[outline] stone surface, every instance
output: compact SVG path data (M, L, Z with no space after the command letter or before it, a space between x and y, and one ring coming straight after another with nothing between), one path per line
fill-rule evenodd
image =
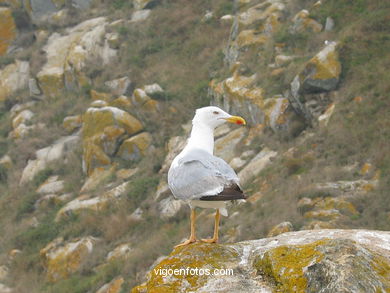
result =
M161 200L158 205L158 208L160 213L160 217L163 219L168 219L174 217L180 210L185 204L183 201L174 199L171 195L165 199Z
M291 223L289 222L283 222L275 226L271 229L267 235L267 237L274 237L286 232L290 232L293 231L293 227Z
M12 94L19 90L26 88L28 86L29 76L29 62L16 60L16 62L8 65L3 68L0 72L0 101L4 100ZM0 29L1 31L1 24ZM0 18L1 20L1 15Z
M114 165L113 167L105 169L106 168L99 167L94 169L92 173L88 176L80 190L80 193L83 193L92 191L102 184L109 178L114 175Z
M115 249L108 253L106 259L108 262L114 260L123 260L128 259L133 249L131 248L131 244L129 243L125 243L116 247Z
M138 22L146 20L150 15L151 11L150 9L141 9L143 10L136 11L132 14L130 22Z
M118 96L128 94L130 93L131 83L130 78L126 76L121 78L109 81L107 81L104 83L110 90L113 95L117 95Z
M34 116L34 113L31 111L27 109L20 112L13 118L12 122L12 126L13 128L17 128L21 123L25 124L31 120Z
M83 126L82 130L83 142L83 168L87 174L90 174L96 167L110 165L111 163L111 158L116 152L123 137L134 135L143 129L143 127L140 121L125 111L115 107L92 108L87 110L83 117Z
M125 192L129 182L125 182L121 184L110 190L105 192L100 195L95 197L81 196L71 201L59 210L56 216L56 222L63 218L69 215L82 212L84 210L88 210L97 211L102 210L107 207L110 203L115 202L115 200L121 197Z
M64 182L63 180L59 180L59 176L50 176L47 180L40 185L36 191L37 193L44 194L54 194L62 192L64 188Z
M79 135L72 135L70 136L63 137L54 142L54 144L39 150L35 152L36 159L32 160L28 160L27 166L24 169L20 180L20 184L23 184L27 182L32 180L36 174L46 168L47 164L51 162L65 158L67 154L75 149L79 142Z
M76 115L72 116L68 116L64 118L62 126L68 133L72 133L73 132L82 126L82 116L80 115Z
M315 20L311 18L310 19L309 13L308 11L304 9L297 13L292 19L293 23L292 28L291 26L291 31L295 33L299 33L307 31L318 33L322 31L323 26Z
M235 156L236 154L236 146L242 141L244 137L247 133L247 129L242 127L230 131L227 135L226 135L216 140L214 149L215 155L221 158L227 162L231 161Z
M240 179L240 184L244 186L245 184L249 183L252 178L256 176L271 162L270 159L271 159L277 155L277 152L271 150L267 148L265 148L257 154L238 174L238 176Z
M124 283L124 279L121 277L117 277L119 278L116 278L110 282L102 286L96 293L120 293L122 288L122 284Z
M16 37L16 27L13 16L12 15L12 11L10 8L4 7L0 7L0 56L4 55L6 54L8 49Z
M45 248L41 249L40 253L47 271L47 278L49 282L56 282L62 279L66 279L72 274L78 271L81 266L88 259L94 248L95 243L98 242L96 238L90 236L78 239L74 239L67 242L64 242L62 238L58 238L49 243Z
M94 60L96 64L100 64L102 66L106 65L116 57L116 50L110 48L106 36L106 27L108 23L105 17L97 17L99 18L90 19L81 23L76 26L69 29L62 35L56 32L50 36L47 43L43 49L46 53L47 62L37 75L39 85L45 96L53 97L59 94L64 87L81 86L88 84L88 80L83 71L87 61Z
M121 145L118 151L117 155L123 159L128 160L137 160L139 159L147 154L150 148L152 142L152 138L151 134L147 132L144 132L125 140Z
M163 259L151 269L144 284L134 288L131 293L150 292L193 292L332 292L386 292L390 290L390 232L362 230L317 230L311 231L288 232L275 237L229 244L211 244L197 243L175 249L169 256ZM233 269L228 275L213 275L214 269ZM168 269L186 270L190 272L179 274L169 274ZM198 274L201 269L210 273ZM197 275L194 269L198 269Z

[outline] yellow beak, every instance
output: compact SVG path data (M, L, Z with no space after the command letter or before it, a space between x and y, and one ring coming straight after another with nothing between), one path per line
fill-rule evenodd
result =
M227 122L240 125L246 125L246 121L242 117L236 116L232 116L228 118L224 118Z

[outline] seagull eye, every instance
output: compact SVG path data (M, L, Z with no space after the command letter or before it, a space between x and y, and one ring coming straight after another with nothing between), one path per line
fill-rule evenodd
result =
M218 115L220 113L217 111L213 111L213 114Z

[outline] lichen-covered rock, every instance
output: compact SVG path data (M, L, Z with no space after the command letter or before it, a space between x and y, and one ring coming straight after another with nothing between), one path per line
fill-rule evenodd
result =
M178 200L174 199L171 195L165 199L161 200L158 205L158 208L160 213L160 217L163 219L167 219L171 218L177 214L185 204L182 200Z
M132 248L130 243L125 243L116 247L115 249L108 253L107 257L106 258L107 261L119 260L119 259L123 260L129 258L130 255L133 249Z
M144 132L137 135L133 136L128 139L125 140L121 145L117 154L120 157L126 160L136 160L147 154L150 149L152 138L151 134L147 132Z
M82 130L84 154L83 155L83 167L87 174L91 174L94 168L111 164L110 156L114 155L119 146L122 137L133 135L141 131L143 127L140 121L128 113L115 107L104 107L100 108L89 108L83 116L83 126Z
M28 86L29 76L29 62L16 60L16 62L12 64L7 65L4 69L0 70L0 102L7 98L10 95L19 90L26 88ZM0 31L1 29L1 23L0 25ZM1 22L1 15L0 20ZM0 39L1 41L1 36Z
M256 176L271 162L270 159L271 159L277 155L277 152L271 150L267 148L265 148L257 154L239 173L238 176L240 178L240 182L243 186L244 185L249 182L252 178Z
M107 169L100 167L95 168L91 174L87 178L80 190L80 193L84 193L93 191L95 189L101 184L103 183L109 178L113 175L115 167L113 165L112 167Z
M64 118L62 126L68 133L71 133L82 126L82 119L81 115L75 115L73 116L68 116Z
M36 159L28 161L27 165L24 169L20 180L20 184L23 184L27 182L32 180L36 174L46 168L48 163L61 159L65 159L66 155L75 149L79 142L79 135L72 135L70 136L62 137L53 143L53 145L40 149L35 153Z
M235 156L236 147L238 143L242 141L244 137L247 133L247 129L241 127L231 131L226 135L220 138L215 141L215 149L214 147L215 154L223 159L227 162L230 162Z
M290 232L293 231L293 227L291 223L289 222L283 222L275 226L271 229L267 235L267 237L274 237L281 234L286 232Z
M122 277L118 277L116 278L110 282L102 286L96 293L120 293L122 288L122 284L124 283L124 279Z
M12 15L12 11L10 8L4 7L0 7L0 56L1 56L6 54L9 47L12 43L14 40L16 36L16 26Z
M64 188L64 182L63 180L59 180L59 176L50 176L47 180L40 185L36 191L37 193L44 194L53 194L62 192Z
M307 31L311 31L317 33L322 31L323 26L309 16L309 11L305 10L302 10L296 14L293 18L293 24L290 30L294 33Z
M34 113L30 110L27 109L22 111L15 116L12 121L12 127L15 128L19 126L19 125L23 123L25 124L29 121L34 117Z
M141 9L143 10L136 11L132 14L130 22L140 22L145 20L150 16L151 12L151 10L149 9Z
M106 81L104 84L110 89L112 94L119 96L122 95L129 94L130 89L131 85L131 81L130 81L129 77L126 76L121 78L109 81Z
M92 252L97 239L90 236L77 239L75 239L65 243L62 238L58 238L49 243L45 248L41 249L40 253L47 271L47 277L48 281L53 282L68 278L73 273L77 272L82 265L88 258Z
M100 92L95 90L91 90L90 93L91 99L95 101L101 101L110 102L112 99L112 95L108 94L109 93Z
M80 86L86 85L88 81L83 70L88 60L98 60L96 64L107 65L116 55L116 50L110 48L106 36L106 27L108 23L105 17L99 17L85 21L70 29L66 30L65 34L54 33L50 36L46 45L43 49L46 53L47 61L43 68L37 75L39 85L46 97L52 97L58 95L62 89L66 86L70 87L75 85Z
M59 210L56 216L56 222L63 218L72 214L76 214L84 210L88 210L97 211L102 210L107 207L110 203L115 202L115 200L119 198L125 193L126 189L130 182L125 182L123 183L108 191L107 191L100 195L95 197L88 197L87 195L83 195L69 202L63 207Z
M337 42L331 42L324 48L318 54L308 61L303 70L296 76L291 84L291 97L290 101L292 106L308 120L315 116L320 116L314 113L315 111L320 113L325 111L329 104L325 105L319 104L320 111L310 109L315 108L318 103L318 100L328 100L321 97L317 99L317 94L324 93L334 90L337 86L340 79L341 69L341 65L338 57L337 46ZM315 94L312 96L309 94Z
M211 244L197 243L174 249L172 253L154 266L148 274L146 283L132 289L132 293L163 292L279 292L287 293L306 292L388 292L390 288L390 232L359 230L316 230L284 233L275 237L229 244Z

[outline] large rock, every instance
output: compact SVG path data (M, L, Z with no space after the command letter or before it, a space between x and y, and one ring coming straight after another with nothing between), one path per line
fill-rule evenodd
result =
M96 108L90 107L83 116L83 126L82 130L84 154L83 155L83 168L87 174L91 174L94 168L101 166L108 165L112 162L110 156L113 156L116 152L122 139L135 134L142 130L143 127L140 121L128 113L116 107L108 107Z
M12 14L12 10L9 8L4 7L0 7L0 56L4 55L6 54L8 49L14 40L16 36L16 27Z
M215 148L214 148L216 156L220 157L226 161L226 162L230 162L235 156L235 153L237 144L241 142L246 134L248 132L246 128L241 127L231 131L226 135L220 138L215 141Z
M69 215L79 213L84 210L88 210L97 211L102 210L107 207L109 203L113 202L119 198L125 193L126 189L130 182L125 182L120 185L98 196L90 198L87 196L83 195L69 202L63 207L59 210L56 216L56 222L63 218Z
M87 20L72 28L67 30L65 34L54 33L49 37L48 42L43 49L46 53L47 61L43 68L37 75L40 87L45 95L51 97L58 95L65 86L71 87L75 85L80 86L87 84L88 80L83 71L87 61L94 60L95 64L106 65L116 57L116 50L110 48L107 38L106 27L108 23L105 17L99 17L93 19Z
M28 161L27 165L24 169L21 177L20 184L23 184L29 181L31 181L38 172L44 170L47 166L48 163L65 158L68 153L75 149L79 142L79 135L71 135L59 139L52 145L36 151L36 159Z
M122 284L124 283L124 279L121 277L117 277L119 278L116 278L110 282L102 286L96 293L118 293L122 292Z
M359 230L316 230L284 233L276 237L242 242L231 244L211 244L197 243L175 249L170 255L161 261L148 273L147 282L133 289L131 293L150 292L205 292L284 292L288 293L307 292L388 292L390 288L390 232Z
M257 154L239 173L238 176L240 178L240 182L243 186L248 183L249 183L251 179L259 174L271 161L271 159L277 155L277 152L271 150L267 148L265 148Z
M117 155L122 158L126 160L137 160L146 155L149 151L151 146L152 138L151 134L147 132L144 132L125 140L121 145L120 147Z
M309 11L308 11L304 9L299 12L293 17L292 22L293 20L293 24L291 27L291 31L294 33L301 33L306 31L310 31L318 33L322 31L323 26L315 20L311 18L310 17Z
M65 243L62 238L58 238L49 243L45 248L41 249L40 254L43 259L44 265L47 271L47 279L51 282L56 282L62 279L66 279L72 274L78 271L83 264L88 260L90 255L92 252L97 239L89 236L78 239L75 239Z
M316 55L308 61L304 68L294 79L291 84L291 94L290 101L292 106L308 120L310 120L314 117L317 117L328 108L329 102L324 104L324 100L326 103L329 99L317 94L323 94L336 89L340 79L341 69L341 65L338 57L337 46L337 42L331 42Z
M9 96L17 91L25 88L28 86L29 76L29 62L16 60L16 62L12 64L7 65L4 69L0 71L0 102L4 100ZM1 30L1 23L0 25L0 32ZM0 16L0 22L1 20L1 14ZM1 41L1 35L0 38Z

